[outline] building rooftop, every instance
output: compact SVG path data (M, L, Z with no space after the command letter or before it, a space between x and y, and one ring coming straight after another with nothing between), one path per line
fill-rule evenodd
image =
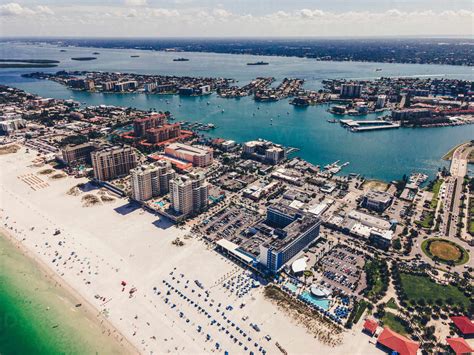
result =
M374 190L369 190L365 195L365 197L373 201L375 201L383 203L387 203L392 199L392 195L386 192Z
M209 151L209 150L205 148L201 148L193 146L180 143L172 143L165 148L174 150L178 152L183 152L187 154L196 155L204 155L210 152Z
M419 344L393 331L386 326L376 341L384 346L396 352L401 355L416 355L419 347Z

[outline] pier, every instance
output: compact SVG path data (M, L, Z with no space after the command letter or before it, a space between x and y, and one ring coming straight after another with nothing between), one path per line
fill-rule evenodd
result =
M390 129L399 128L400 124L389 121L373 120L356 120L348 119L346 120L340 120L340 124L344 127L348 128L350 131L355 132L369 131L386 129Z

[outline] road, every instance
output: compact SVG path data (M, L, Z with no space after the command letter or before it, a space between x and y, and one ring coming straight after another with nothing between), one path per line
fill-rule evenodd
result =
M464 176L467 174L468 158L470 153L473 148L470 143L466 143L459 146L454 152L451 160L450 171L451 176L446 179L445 184L445 194L443 201L444 210L443 215L442 231L445 236L454 238L456 236L458 229L458 222L460 210L460 204L462 193Z

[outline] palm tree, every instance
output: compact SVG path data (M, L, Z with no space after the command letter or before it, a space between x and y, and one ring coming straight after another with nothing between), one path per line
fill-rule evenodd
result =
M313 272L310 270L305 270L303 274L304 276L304 281L306 285L307 276L308 277L313 276Z

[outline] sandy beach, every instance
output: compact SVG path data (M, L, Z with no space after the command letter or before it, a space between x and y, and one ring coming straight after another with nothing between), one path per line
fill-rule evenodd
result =
M329 352L333 354L381 354L370 342L370 338L357 327L341 336L341 344L336 346L322 344L304 326L288 316L263 296L263 287L252 287L253 280L248 273L206 246L203 241L187 237L188 231L174 226L156 216L130 205L127 200L93 189L88 191L89 185L68 194L74 186L88 180L69 177L52 178L56 173L40 174L47 166L34 166L35 152L27 153L23 147L19 152L0 156L1 173L0 178L0 212L1 226L27 251L51 270L51 274L90 305L91 311L102 320L111 333L123 346L124 353L217 353L259 353L280 354L283 348L289 354L311 354ZM99 201L91 205L83 198L87 195L95 195ZM172 242L178 237L184 242L184 246L175 246ZM250 326L256 324L259 331Z
M0 312L5 318L12 321L2 323L0 335L0 350L3 354L26 353L46 354L55 353L82 353L86 354L137 353L136 349L125 339L121 340L122 336L107 320L100 316L95 308L87 302L52 271L4 229L0 227L0 257L1 265L0 274L2 290L0 308ZM23 341L28 338L28 342Z

